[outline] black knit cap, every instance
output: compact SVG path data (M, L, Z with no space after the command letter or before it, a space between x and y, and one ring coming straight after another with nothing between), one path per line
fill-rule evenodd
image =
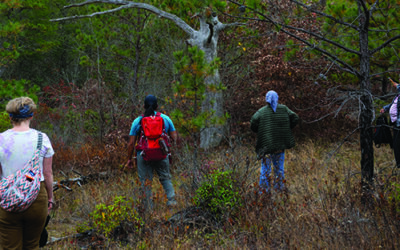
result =
M147 109L151 106L154 108L152 109L156 109L158 106L157 102L157 98L153 95L150 95L146 96L146 97L144 101L144 105L145 109Z

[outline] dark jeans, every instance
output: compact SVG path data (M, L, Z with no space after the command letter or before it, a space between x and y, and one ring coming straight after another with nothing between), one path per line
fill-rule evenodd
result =
M165 160L157 161L145 161L142 156L138 152L137 157L138 173L141 184L147 201L149 202L152 196L151 187L151 183L153 179L153 172L156 172L161 183L163 187L168 200L172 200L175 199L175 194L171 179L169 159L168 156Z
M394 126L393 129L393 146L394 154L396 162L396 165L399 169L400 167L400 127Z

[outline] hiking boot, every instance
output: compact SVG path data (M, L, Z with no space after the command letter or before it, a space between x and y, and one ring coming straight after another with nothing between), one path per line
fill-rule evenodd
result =
M168 200L166 204L168 207L173 207L177 206L177 201L174 199L170 199L172 200Z

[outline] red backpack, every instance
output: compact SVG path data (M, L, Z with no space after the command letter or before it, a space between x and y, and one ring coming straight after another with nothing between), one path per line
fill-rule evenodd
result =
M164 121L159 112L157 112L155 116L151 116L145 117L142 115L140 134L140 137L136 147L136 151L142 151L141 154L145 161L159 161L165 159L169 153L169 148L170 144L169 141L169 137L166 133L164 127Z

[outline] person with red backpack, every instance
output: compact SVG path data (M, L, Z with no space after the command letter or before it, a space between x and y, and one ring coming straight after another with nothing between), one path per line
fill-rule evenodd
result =
M133 121L129 135L130 139L128 145L128 160L126 164L127 168L133 168L132 156L136 149L136 154L135 156L137 164L139 178L143 189L146 201L146 206L151 205L151 184L153 177L153 172L156 172L167 196L167 206L175 206L177 203L175 197L175 192L171 181L170 166L169 158L170 158L169 148L171 139L176 143L177 137L177 132L171 119L166 115L156 111L158 106L157 99L154 95L147 95L144 101L144 114L138 117Z

